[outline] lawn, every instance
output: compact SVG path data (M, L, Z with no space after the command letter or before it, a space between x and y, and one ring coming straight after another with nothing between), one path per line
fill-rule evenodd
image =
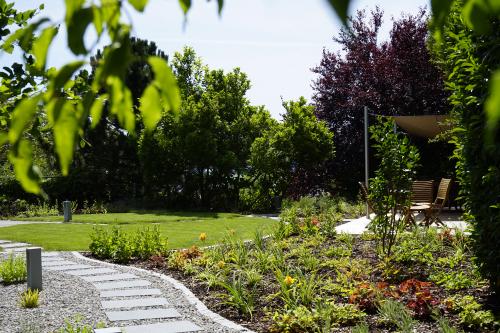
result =
M266 230L276 223L272 219L254 217L249 217L237 214L225 213L211 213L167 212L157 211L137 212L126 213L93 214L85 215L75 215L72 221L78 223L52 224L29 224L0 228L0 239L31 243L47 250L88 250L93 223L101 224L118 225L126 231L135 230L153 223L158 224L162 235L168 237L168 248L184 248L193 245L202 245L198 238L201 232L207 233L207 238L203 245L208 245L216 243L230 230L234 230L237 235L243 239L252 238L255 231L259 229ZM63 217L44 217L40 218L32 218L23 220L52 221L60 221Z

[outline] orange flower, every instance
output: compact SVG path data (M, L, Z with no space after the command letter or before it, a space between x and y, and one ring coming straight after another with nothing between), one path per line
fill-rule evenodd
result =
M287 275L284 280L284 283L288 286L292 285L295 281L295 279L290 276Z
M203 242L205 241L207 237L206 233L202 232L204 233L201 233L199 236L199 240Z

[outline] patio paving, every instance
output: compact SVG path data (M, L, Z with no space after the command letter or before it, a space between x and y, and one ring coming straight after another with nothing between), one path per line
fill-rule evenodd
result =
M339 233L344 233L356 235L359 235L363 233L368 230L368 226L371 221L375 216L374 214L370 214L370 219L365 216L355 219L345 221L347 222L336 227L336 231ZM461 215L457 212L443 212L440 217L444 224L449 228L465 231L467 227L467 223L461 220ZM424 215L420 214L415 216L417 221L422 220ZM433 227L437 227L434 224Z

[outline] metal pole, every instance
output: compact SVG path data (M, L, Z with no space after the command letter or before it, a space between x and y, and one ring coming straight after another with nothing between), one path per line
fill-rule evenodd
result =
M365 157L365 185L368 190L369 186L369 155L368 136L368 128L369 124L368 115L368 108L366 105L364 108L364 135ZM369 218L369 210L368 201L366 204L366 217Z

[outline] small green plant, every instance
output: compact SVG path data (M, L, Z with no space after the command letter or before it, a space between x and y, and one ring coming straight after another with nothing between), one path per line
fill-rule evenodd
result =
M20 283L26 281L27 277L26 262L24 258L20 256L15 256L12 252L8 258L0 263L0 277L5 285L6 284Z
M21 307L26 308L35 308L39 306L39 292L37 289L31 290L33 289L29 289L27 290L21 294L21 298L20 303Z
M92 333L95 331L94 330L91 325L84 324L83 322L83 318L81 315L77 315L72 319L66 319L65 322L65 326L55 331L54 333ZM101 323L97 323L96 328L104 328L106 327L105 323L99 322Z
M466 295L468 296L455 295L445 300L445 304L447 305L448 309L454 312L458 313L460 319L460 323L466 327L471 329L476 328L487 328L493 325L495 320L494 316L492 312L488 310L482 310L482 306L475 300L473 296Z
M352 328L351 333L369 333L369 328L368 324L365 323L361 323L353 327L353 330Z
M241 278L233 276L230 282L221 282L219 285L228 293L219 295L223 300L224 303L238 310L242 314L251 318L254 310L255 298L253 290L246 287Z
M379 302L378 307L379 314L382 322L396 327L400 331L404 333L409 333L413 332L415 322L407 308L402 304L394 300L390 299L386 299Z
M435 320L439 328L440 332L441 333L458 333L458 330L455 328L451 326L451 324L448 319L445 318L438 314L437 313L434 317Z

